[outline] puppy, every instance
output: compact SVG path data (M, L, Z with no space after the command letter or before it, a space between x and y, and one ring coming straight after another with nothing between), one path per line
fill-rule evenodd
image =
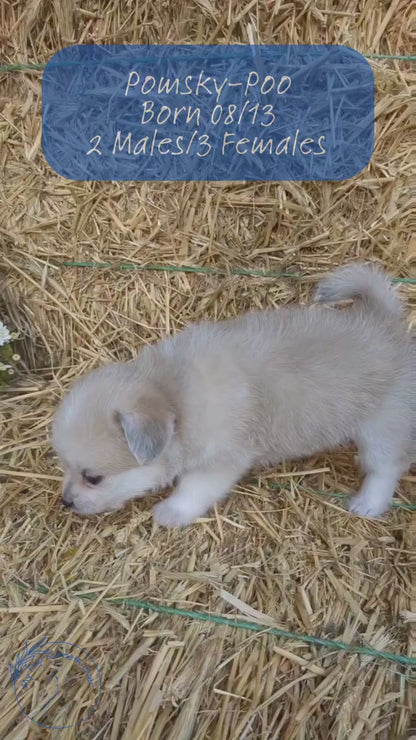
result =
M153 508L156 522L166 526L187 526L226 496L235 484L254 466L271 466L355 441L365 476L362 488L349 504L350 512L376 518L388 509L398 481L415 457L415 352L403 318L401 301L387 279L377 268L359 263L340 268L320 282L316 298L319 303L356 299L350 309L338 310L319 307L290 307L251 313L217 323L197 324L142 351L138 359L97 369L77 382L58 408L53 425L53 445L65 467L63 503L81 515L121 508L127 501L175 483L173 494Z

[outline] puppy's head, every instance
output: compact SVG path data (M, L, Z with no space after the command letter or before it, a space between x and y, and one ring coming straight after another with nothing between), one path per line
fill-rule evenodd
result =
M144 494L143 485L143 467L150 465L155 465L168 446L174 432L175 416L165 397L156 391L155 386L148 377L137 372L132 362L127 365L108 366L92 372L74 385L57 410L53 424L52 443L64 466L63 503L78 513L89 514L121 508L128 500Z

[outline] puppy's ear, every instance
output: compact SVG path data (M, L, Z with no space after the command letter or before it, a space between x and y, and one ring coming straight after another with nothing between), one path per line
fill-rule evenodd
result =
M130 412L120 412L116 415L130 450L139 463L143 464L151 461L160 455L171 440L175 429L175 416L171 411L158 404L147 404L142 407Z

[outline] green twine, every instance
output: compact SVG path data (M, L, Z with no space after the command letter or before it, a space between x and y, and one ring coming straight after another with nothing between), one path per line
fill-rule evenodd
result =
M123 263L114 265L104 262L84 261L51 261L51 265L57 267L72 267L123 270L129 270L185 273L211 275L220 275L247 276L267 278L289 278L300 279L308 277L304 274L299 272L284 272L272 270L254 270L239 268L233 268L228 270L201 266L194 266L184 265L180 266L152 264L139 264ZM391 282L395 283L412 284L416 284L416 279L410 278L392 278Z
M14 64L10 64L0 65L0 72L40 71L46 68L46 63L16 63ZM379 54L374 53L372 54L365 54L361 56L371 59L390 60L405 61L416 61L416 56L410 55L401 55Z
M372 54L367 54L362 56L372 59L383 59L388 60L409 61L416 61L416 56L412 55L395 55L379 54L376 53Z
M349 497L345 494L306 487L303 484L301 489L307 493L322 496L326 496L330 498L334 498L344 500ZM409 511L416 511L416 505L406 503L394 500L391 504L393 508L401 509ZM271 483L270 486L273 489L278 489L289 490L289 487L286 485L282 485L278 483Z
M114 603L120 603L130 608L141 608L151 612L156 612L173 616L179 616L201 621L210 622L240 629L245 629L255 632L266 632L278 637L295 640L336 650L379 658L407 666L416 666L416 659L400 654L394 654L365 646L356 646L337 641L319 637L314 635L293 632L256 623L240 621L222 616L194 610L185 610L159 605L145 601L115 597L108 600Z
M200 611L174 608L132 598L118 597L111 597L106 600L110 603L119 604L128 608L142 609L151 612L192 619L192 620L218 624L229 627L268 634L278 637L298 641L331 649L385 660L406 666L416 666L416 659L400 654L391 653L366 646L355 646L342 642L302 633L298 633L257 623L242 621L218 615ZM98 601L95 593L84 593L75 597L91 601ZM37 591L44 594L48 594L50 589L39 584ZM25 592L29 591L29 587L23 582L19 580L19 587Z
M332 498L345 499L348 497L345 494L335 493L302 487L304 491L313 494L322 495L326 495ZM404 503L397 501L393 501L391 505L393 508L402 509L409 511L416 511L416 505Z
M234 268L230 270L199 266L180 265L182 266L153 264L141 265L137 265L129 263L125 263L113 265L109 263L68 261L59 262L53 261L51 264L58 267L80 267L106 269L135 270L142 271L171 272L211 275L230 275L284 278L298 278L302 277L301 273L273 271L253 270L238 268Z
M0 72L29 71L40 71L46 68L46 63L32 64L17 63L15 64L8 64L0 66Z

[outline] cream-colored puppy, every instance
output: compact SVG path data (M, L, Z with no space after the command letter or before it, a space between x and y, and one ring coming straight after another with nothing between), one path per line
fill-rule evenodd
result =
M353 264L336 270L321 282L316 296L318 303L358 299L350 309L332 310L321 307L292 307L252 313L218 323L200 323L143 350L138 359L97 369L76 383L57 411L53 429L53 444L65 467L63 503L79 513L87 514L120 508L129 500L175 483L173 494L154 507L155 521L166 526L188 525L222 499L253 466L269 466L355 441L365 476L360 493L351 499L349 510L364 516L378 516L387 510L400 477L407 470L415 451L415 352L403 319L400 299L384 275L372 266Z

